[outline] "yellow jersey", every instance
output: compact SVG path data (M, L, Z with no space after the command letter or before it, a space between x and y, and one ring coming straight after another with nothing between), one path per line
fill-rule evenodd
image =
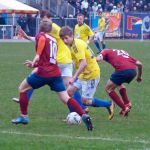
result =
M52 30L49 34L55 38L56 38L58 46L57 59L58 64L65 64L72 63L72 61L71 54L69 49L64 43L61 39L59 35L59 32L61 28L56 24L54 23L52 23Z
M75 68L78 69L79 65L81 59L86 59L87 65L84 71L79 75L79 79L84 80L91 80L96 78L100 76L100 69L93 52L92 51L88 45L82 40L78 39L74 39L74 41L71 47L70 48L73 61L75 65Z
M99 32L103 32L105 28L105 18L100 18L98 21L98 28Z
M79 26L78 24L75 26L74 33L75 38L80 39L81 39L86 42L87 42L87 41L89 37L89 36L93 36L94 34L90 27L86 24L84 23L83 25Z

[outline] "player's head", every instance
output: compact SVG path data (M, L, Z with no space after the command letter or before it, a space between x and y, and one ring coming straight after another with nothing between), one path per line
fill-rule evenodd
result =
M80 13L77 15L77 22L80 27L83 23L84 25L84 15Z
M48 33L51 32L52 28L52 21L48 20L50 21L42 21L40 24L40 32Z
M44 11L41 11L40 18L41 16L41 21L47 21L52 20L52 16L50 12L46 10L42 10Z
M68 26L63 26L65 27L62 27L59 33L60 37L66 45L67 45L71 46L73 42L74 38L72 29Z
M101 18L103 13L100 9L98 12L99 17Z

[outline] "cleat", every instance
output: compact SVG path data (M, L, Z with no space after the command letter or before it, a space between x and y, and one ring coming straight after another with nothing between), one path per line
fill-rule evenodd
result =
M29 123L29 119L30 118L26 117L27 118L21 116L17 117L17 118L12 120L12 123L15 124L28 124Z
M12 98L13 101L17 103L19 103L19 98L14 98L16 97Z
M107 108L109 114L108 119L111 120L113 119L114 115L114 109L115 105L112 101L112 103L109 108Z
M87 115L89 113L89 109L87 108L84 109L84 110Z
M128 107L131 111L132 106L131 102L130 102L124 106Z
M130 112L130 108L129 107L125 107L125 110L121 110L119 114L124 117L127 117L129 112Z
M91 121L91 117L90 119L89 115L85 114L82 116L82 119L86 126L88 131L92 131L93 130L93 126Z

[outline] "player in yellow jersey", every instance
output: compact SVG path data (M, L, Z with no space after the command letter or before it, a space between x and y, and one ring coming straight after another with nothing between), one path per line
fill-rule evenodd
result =
M94 38L94 34L90 27L86 24L84 22L84 15L82 14L78 14L77 17L77 24L75 25L74 34L75 38L80 39L81 39L86 42L89 41L90 41Z
M70 81L70 84L67 90L70 96L72 96L77 90L81 90L82 92L82 101L85 105L89 106L98 107L106 107L109 113L109 119L111 120L113 116L113 108L114 106L112 102L103 100L101 99L93 98L100 80L100 69L95 57L92 51L89 47L84 41L79 39L75 39L72 31L67 25L66 27L62 27L60 31L60 36L66 45L68 45L69 48L71 52L72 58L74 62L76 70L73 76Z
M90 27L86 24L85 25L84 19L84 15L80 13L80 14L77 15L77 23L74 30L74 34L75 38L80 39L84 41L88 44L92 42L93 40L99 52L101 50L98 42L97 39L93 38L95 37L94 33Z
M58 46L57 59L58 66L60 67L61 71L61 76L62 76L66 87L68 87L70 79L72 78L73 67L72 62L71 54L69 49L64 43L60 37L59 34L60 29L61 29L57 24L53 23L52 24L52 30L49 34L55 38L56 38ZM52 21L52 19L51 14L47 11L43 11L41 14L41 21ZM86 110L86 112L88 112L88 108L82 104L81 100L81 96L79 92L76 92L74 95L74 97L78 102L82 108ZM34 38L29 36L22 30L20 30L21 33L23 37L27 38L26 39L34 41ZM33 91L29 91L29 97L31 97ZM70 108L69 107L70 111L74 111ZM12 99L16 101L17 101L16 97L15 99ZM30 98L29 99L30 101Z
M99 45L100 48L100 51L99 52L103 49L107 48L106 47L105 40L104 42L105 30L105 19L102 15L102 11L100 11L98 12L99 16L98 25L98 30L96 34L95 35L95 39L96 41L100 41L100 42L102 46L102 49Z

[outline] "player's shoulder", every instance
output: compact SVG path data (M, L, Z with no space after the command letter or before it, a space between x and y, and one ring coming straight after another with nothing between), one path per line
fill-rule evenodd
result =
M55 39L53 36L52 36L48 34L45 34L45 37L49 39L49 40L54 42L57 43L56 37Z
M83 40L75 38L74 40L76 45L83 45L81 44L86 45L86 41L85 43Z
M52 23L52 29L59 30L61 29L61 27L55 23Z

